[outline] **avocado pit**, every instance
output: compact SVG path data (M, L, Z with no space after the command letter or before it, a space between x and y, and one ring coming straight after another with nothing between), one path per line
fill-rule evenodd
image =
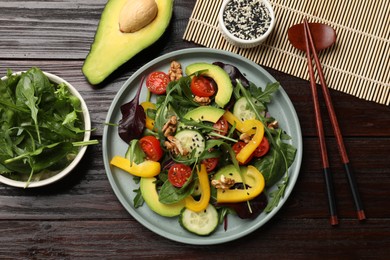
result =
M158 11L158 7L155 0L141 0L143 1L135 0L128 0L124 5L120 13L119 18L119 28L121 32L126 33L132 33L137 31L143 28L149 24L154 20L157 15Z

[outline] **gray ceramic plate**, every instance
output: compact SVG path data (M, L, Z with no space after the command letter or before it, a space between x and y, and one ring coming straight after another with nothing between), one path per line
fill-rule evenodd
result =
M189 233L179 226L178 218L168 218L162 217L153 212L145 205L137 209L133 207L134 189L138 188L129 174L116 168L110 166L109 162L114 155L124 155L128 145L120 139L115 126L105 126L103 136L103 155L106 172L111 186L119 200L128 212L140 223L152 231L168 239L189 244L207 245L224 243L240 238L254 231L269 221L281 208L291 193L299 174L302 156L302 138L300 124L294 108L284 89L280 88L278 92L274 94L274 98L269 108L271 115L278 119L280 125L292 138L292 144L298 149L295 161L289 171L290 180L284 197L273 211L267 214L263 213L253 220L243 220L229 214L228 230L224 231L222 224L216 232L209 236L202 237ZM194 48L176 51L162 56L148 63L131 76L124 84L114 99L108 113L106 122L118 123L121 118L120 107L123 104L132 100L143 76L157 70L168 71L170 62L174 60L181 62L183 68L192 63L199 62L206 62L210 63L218 61L235 65L251 81L260 87L264 86L269 82L277 81L271 75L258 65L238 55L223 51L203 48ZM141 94L141 101L145 99L146 91Z

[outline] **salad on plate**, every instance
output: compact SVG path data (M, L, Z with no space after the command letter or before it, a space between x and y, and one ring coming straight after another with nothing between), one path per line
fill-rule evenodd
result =
M289 181L288 169L294 161L297 149L287 141L291 138L279 125L277 119L270 114L267 108L279 86L278 82L269 83L264 86L257 86L251 82L233 65L220 62L209 63L197 62L182 68L179 61L172 61L169 71L154 71L145 75L133 100L120 106L122 116L117 125L120 138L129 145L125 154L117 154L111 158L110 164L131 174L139 185L133 200L135 209L145 204L154 212L164 217L177 217L181 227L190 232L202 236L211 235L221 224L225 229L229 228L227 215L234 214L243 219L253 219L263 212L269 213L276 207L283 196ZM141 89L145 87L149 90L145 100L140 100ZM276 184L278 189L270 189Z

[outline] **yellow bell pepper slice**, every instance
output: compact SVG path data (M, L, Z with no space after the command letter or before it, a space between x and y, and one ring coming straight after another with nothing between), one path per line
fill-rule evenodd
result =
M235 128L242 133L246 132L247 134L252 135L255 133L255 129L252 128L248 130L248 127L245 127L243 121L237 117L232 113L230 111L226 110L223 116L228 122L229 124L234 125L235 125Z
M264 126L259 120L253 119L242 121L229 111L226 111L223 116L227 120L229 124L236 126L236 129L242 133L246 133L249 135L254 135L251 140L236 156L236 158L239 162L244 163L251 155L259 145L264 135Z
M110 164L119 168L135 176L142 177L153 177L159 174L161 170L161 166L159 162L151 161L152 160L147 160L139 164L129 162L131 161L121 156L114 156L110 162Z
M223 116L228 122L230 124L235 126L238 131L242 132L243 126L242 121L238 118L232 113L230 111L226 110Z
M262 174L253 166L250 165L246 167L242 167L242 173L243 183L250 187L243 189L231 189L225 190L221 189L217 189L217 203L233 203L244 202L252 199L259 195L264 189L265 185L265 180Z
M206 167L203 163L201 166L200 172L199 169L197 172L199 183L200 188L202 192L201 197L199 201L196 201L190 194L189 196L185 198L185 206L186 208L195 212L200 212L206 209L209 204L210 199L211 195L210 184L208 176L206 169Z
M151 109L155 110L156 109L156 105L154 103L146 101L145 101L140 104L143 108L146 114L146 118L145 123L146 128L153 131L154 129L154 125L155 121L149 117L147 115L147 109Z
M250 141L243 148L236 156L236 158L239 162L243 163L247 161L247 160L252 154L259 145L264 135L264 126L259 120L251 119L243 122L243 127L242 129L244 133L248 133L255 128L255 133Z

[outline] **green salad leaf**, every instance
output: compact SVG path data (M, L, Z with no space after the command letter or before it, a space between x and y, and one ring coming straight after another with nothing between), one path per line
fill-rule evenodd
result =
M7 78L0 81L0 168L0 173L15 180L29 181L35 175L42 172L53 173L67 166L77 154L85 133L80 100L70 92L64 83L57 85L52 83L39 68L34 67L29 70L18 75L14 75L11 70L7 70ZM87 142L92 144L97 142Z
M288 170L295 158L296 148L289 144L281 141L289 138L281 129L277 130L272 130L267 127L264 127L265 132L271 144L271 148L267 155L262 159L256 162L255 165L263 175L268 188L275 184L282 178L281 182L277 184L277 189L268 194L271 199L264 210L267 213L271 212L273 208L277 206L283 197L289 181L289 175ZM268 119L261 115L256 108L258 105L254 105L253 98L258 102L263 103L264 107L271 101L271 95L279 89L279 82L268 83L264 91L259 88L257 89L252 89L248 90L244 88L241 82L237 81L237 86L242 94L247 100L252 109L256 113L256 118L262 122L264 126L267 126Z

